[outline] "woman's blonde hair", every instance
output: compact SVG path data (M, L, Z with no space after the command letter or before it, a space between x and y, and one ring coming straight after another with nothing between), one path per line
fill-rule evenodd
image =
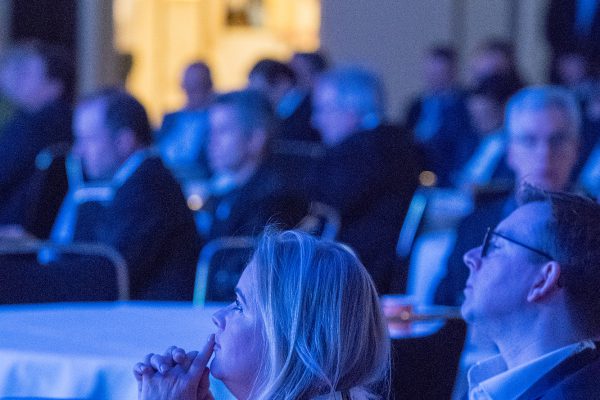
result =
M379 305L376 289L367 271L351 250L344 245L318 239L305 233L294 231L279 232L267 228L251 261L251 277L256 286L258 312L264 324L263 337L265 348L263 367L259 374L252 398L267 399L306 399L352 389L352 396L367 398L372 393L386 391L389 386L390 344L386 327Z

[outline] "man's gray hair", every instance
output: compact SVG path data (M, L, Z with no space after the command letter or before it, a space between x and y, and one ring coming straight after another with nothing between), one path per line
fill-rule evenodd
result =
M520 90L510 98L506 106L505 121L506 128L510 135L510 122L515 113L519 113L525 111L540 111L554 108L563 111L569 120L570 133L576 136L579 136L581 121L581 111L575 96L567 89L557 86L544 85L546 86L530 86Z

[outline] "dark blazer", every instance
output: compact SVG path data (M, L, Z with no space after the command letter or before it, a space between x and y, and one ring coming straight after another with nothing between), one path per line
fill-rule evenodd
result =
M590 57L597 68L600 57L600 6L597 6L596 12L593 18L590 30L587 34L582 36L577 33L575 28L577 7L577 0L551 0L548 9L546 29L546 37L555 55L576 50L584 52L585 55Z
M37 155L44 149L53 144L64 142L68 143L72 142L71 124L72 112L70 107L66 102L56 101L36 112L32 113L21 110L16 112L3 128L0 134L0 183L0 224L25 224L25 214L27 210L23 209L24 199L27 195L32 178L36 170L35 164Z
M468 216L462 221L457 229L456 242L452 252L448 259L446 273L436 291L434 299L435 304L454 306L460 306L464 299L463 291L470 271L463 262L463 255L469 250L482 244L487 227L494 227L517 207L513 192L494 199L486 199L476 207L473 213Z
M471 130L466 104L466 94L458 89L439 97L440 105L439 126L437 132L426 142L420 143L424 156L424 167L436 173L438 179L437 186L451 186L453 174L457 172L469 158L477 146L478 139L476 134ZM418 98L410 105L404 125L412 132L422 117L424 98Z
M210 228L203 239L207 241L224 236L252 236L260 234L268 223L276 223L285 228L293 228L308 211L308 204L303 200L287 194L285 188L283 178L268 165L263 164L244 185L223 195L210 197L200 212L210 217Z
M327 150L323 160L316 168L314 174L314 198L337 209L341 216L341 228L338 239L355 249L367 269L371 274L380 293L385 293L393 290L399 273L395 253L395 248L401 226L409 203L416 188L420 163L408 134L399 128L391 126L382 126L370 131L357 132L341 143Z
M600 342L595 342L596 349L586 349L570 357L555 367L531 386L518 400L600 400Z
M305 95L298 106L291 115L281 120L280 125L279 138L289 140L296 140L316 142L320 142L321 138L317 130L312 127L311 119L312 113L312 103L310 95Z
M86 222L78 220L78 227L75 233L75 240L88 240L97 241L112 246L119 251L126 261L129 269L130 285L130 295L131 299L156 300L192 300L196 266L200 248L200 242L191 212L188 208L178 183L158 158L147 158L116 193L114 199L104 207L98 207L93 213L86 215Z

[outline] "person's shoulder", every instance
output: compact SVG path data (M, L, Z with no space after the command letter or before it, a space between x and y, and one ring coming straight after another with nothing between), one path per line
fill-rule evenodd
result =
M600 400L600 349L594 349L593 360L585 366L568 376L541 396L539 400L579 399L592 400Z

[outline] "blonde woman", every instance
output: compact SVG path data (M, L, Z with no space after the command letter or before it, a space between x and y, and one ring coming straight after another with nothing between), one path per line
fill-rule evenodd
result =
M390 343L374 285L368 273L354 254L342 245L317 239L307 234L295 231L277 232L268 229L236 286L237 301L214 314L213 320L218 330L199 352L187 353L173 346L162 356L150 354L143 363L137 363L134 372L139 383L139 399L212 399L209 388L207 362L215 354L209 372L216 378L222 380L237 399L377 399L387 395L390 358Z

